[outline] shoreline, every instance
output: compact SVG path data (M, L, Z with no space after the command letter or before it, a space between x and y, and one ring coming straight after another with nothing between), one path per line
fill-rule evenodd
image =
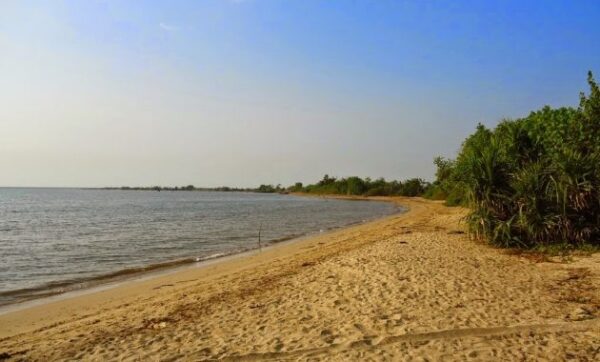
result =
M236 257L242 257L248 254L259 250L259 246L251 246L246 248L199 257L192 256L178 258L140 266L120 269L110 272L93 276L70 280L58 280L42 285L32 287L0 292L0 298L12 298L5 302L0 300L0 315L53 301L60 300L74 296L92 293L96 291L108 289L121 285L130 281L142 280L168 274L189 268L195 268ZM389 215L371 217L364 220L345 223L320 231L309 231L299 234L286 236L265 242L262 249L270 248L285 243L301 240L305 238L338 230L352 226L366 223L393 215L405 212L401 205L395 203L397 209ZM390 200L373 200L368 198L342 197L324 197L330 199L394 202ZM290 196L310 197L314 195L309 194L297 193Z
M536 263L469 240L461 231L459 221L465 211L418 198L389 198L409 208L406 212L280 245L261 252L199 268L192 268L146 280L127 283L118 287L0 315L0 353L18 360L77 359L97 360L134 359L252 360L263 359L295 359L338 360L416 358L442 359L451 356L480 359L561 358L571 354L582 359L593 359L593 346L600 342L599 255L574 260L571 264Z
M128 269L124 269L113 273L96 277L100 280L107 278L108 281L70 290L28 299L12 303L0 305L0 317L13 313L26 311L31 308L43 307L48 304L58 303L72 299L121 288L125 288L129 285L135 283L151 282L155 279L172 276L174 274L181 273L191 270L199 270L223 263L234 262L239 259L251 258L258 254L282 247L319 237L326 237L330 234L371 223L406 214L411 209L388 197L378 197L377 199L360 196L326 195L318 195L319 198L346 200L354 200L384 202L390 202L396 205L397 211L385 216L350 223L319 232L310 232L284 240L271 242L261 249L254 248L200 261L192 261L186 262L170 261L138 268L140 272L127 273ZM317 195L295 193L290 196L313 197ZM4 335L0 327L0 340ZM112 274L117 274L116 278L111 278ZM161 267L162 263L167 266ZM121 278L117 277L122 274Z
M50 303L121 287L126 287L128 283L139 282L170 275L190 269L204 268L219 263L223 263L240 258L250 257L254 254L289 244L295 243L318 236L326 236L331 233L356 226L374 222L405 213L409 210L406 208L385 216L363 221L354 222L325 230L320 232L309 232L305 234L276 240L270 242L260 250L258 247L199 260L193 260L194 258L174 260L132 269L123 269L116 272L88 279L80 283L97 281L97 283L41 296L34 296L28 299L0 305L0 316L14 312L25 310L32 307L41 306ZM383 202L382 200L369 200ZM72 284L76 286L77 282Z

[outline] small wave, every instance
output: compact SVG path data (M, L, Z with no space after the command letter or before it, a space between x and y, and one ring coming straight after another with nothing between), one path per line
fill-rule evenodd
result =
M51 282L35 287L25 288L0 292L0 306L9 304L18 303L34 299L42 298L77 290L83 289L135 276L140 275L147 272L174 267L195 262L195 258L186 258L176 260L148 265L139 267L128 268L109 273L96 276L80 278Z
M192 258L186 258L165 262L157 263L139 267L128 268L109 273L91 277L71 279L67 280L51 282L35 287L25 288L6 291L0 291L0 306L23 302L52 296L68 292L92 287L141 275L148 272L180 266L197 262L202 262L245 252L252 249L240 249L229 252L223 252Z
M196 262L200 262L204 261L218 258L234 254L232 253L216 253L206 256L200 257L196 257L195 260Z

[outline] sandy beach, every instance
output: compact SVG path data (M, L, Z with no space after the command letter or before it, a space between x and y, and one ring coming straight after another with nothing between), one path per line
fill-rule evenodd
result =
M70 298L0 315L0 360L337 360L341 361L356 360L600 360L600 254L565 259L526 256L499 250L469 239L460 222L466 211L460 208L448 208L437 202L401 197L387 199L408 207L408 212L282 245L243 257L141 281L128 282L115 288Z

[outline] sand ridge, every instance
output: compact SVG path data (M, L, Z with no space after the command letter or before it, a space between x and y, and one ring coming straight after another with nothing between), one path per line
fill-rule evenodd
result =
M410 208L409 212L311 238L243 258L201 269L191 270L0 316L0 356L16 360L148 360L425 360L507 360L524 359L561 360L569 358L596 360L600 358L600 258L598 254L568 263L545 262L539 263L469 240L460 221L466 210L446 207L437 202L407 198L392 198L397 202Z

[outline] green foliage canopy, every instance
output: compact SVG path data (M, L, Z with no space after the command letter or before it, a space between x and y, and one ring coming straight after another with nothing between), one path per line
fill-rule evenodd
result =
M434 161L437 167L436 180L429 192L444 196L449 204L464 204L472 208L467 220L471 231L477 236L498 245L527 247L557 243L576 245L586 243L600 245L600 91L590 71L588 78L590 89L589 95L581 94L578 109L566 107L554 109L547 106L521 119L501 121L495 129L491 130L480 124L474 133L465 140L456 159L450 160L437 157Z

